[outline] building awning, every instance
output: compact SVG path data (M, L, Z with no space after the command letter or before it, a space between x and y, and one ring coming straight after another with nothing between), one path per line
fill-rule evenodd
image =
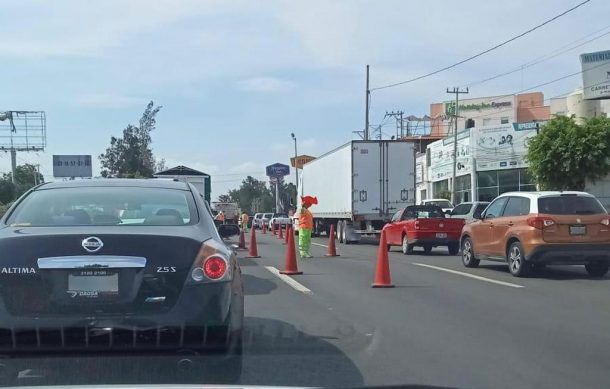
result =
M159 172L153 174L154 177L161 176L197 176L210 177L210 175L185 166L180 165L176 167Z

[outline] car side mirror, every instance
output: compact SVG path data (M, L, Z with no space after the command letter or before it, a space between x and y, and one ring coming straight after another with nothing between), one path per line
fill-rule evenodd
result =
M218 232L221 237L223 239L238 235L240 234L240 230L238 226L237 225L227 224L222 224L218 226Z
M484 216L481 214L473 214L473 219L479 220L483 220Z
M452 214L452 210L446 210L444 213L447 215L451 215Z

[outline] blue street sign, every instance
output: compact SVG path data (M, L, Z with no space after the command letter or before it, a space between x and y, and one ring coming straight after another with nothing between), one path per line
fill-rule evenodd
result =
M275 163L266 167L266 175L269 177L281 177L286 176L290 174L290 167L287 165L279 163Z

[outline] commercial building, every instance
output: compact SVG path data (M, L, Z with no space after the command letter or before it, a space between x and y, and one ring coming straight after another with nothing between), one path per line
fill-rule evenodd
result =
M527 173L525 157L528 140L535 135L539 124L550 119L550 106L544 106L544 95L540 92L460 100L458 115L456 185L456 203L476 200L489 201L502 193L510 191L526 191L535 190L535 186ZM427 198L446 197L452 187L454 138L455 123L448 118L455 113L455 102L431 103L430 116L443 118L432 123L431 136L444 136L444 138L428 145L425 152L417 156L416 192L416 202Z

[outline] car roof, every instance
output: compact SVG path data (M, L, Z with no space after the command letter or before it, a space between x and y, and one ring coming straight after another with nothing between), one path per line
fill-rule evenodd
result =
M539 198L548 197L554 197L562 195L567 195L587 197L595 197L587 192L575 191L535 191L533 192L506 192L497 197L515 196L526 197L535 200Z
M435 198L431 199L421 200L425 202L426 201L446 201L450 202L450 200L439 198Z
M103 178L87 179L49 182L39 185L35 190L42 190L62 188L89 187L128 187L151 188L171 189L186 190L190 189L187 183L179 181L175 181L170 179L127 179L113 178L109 179Z

